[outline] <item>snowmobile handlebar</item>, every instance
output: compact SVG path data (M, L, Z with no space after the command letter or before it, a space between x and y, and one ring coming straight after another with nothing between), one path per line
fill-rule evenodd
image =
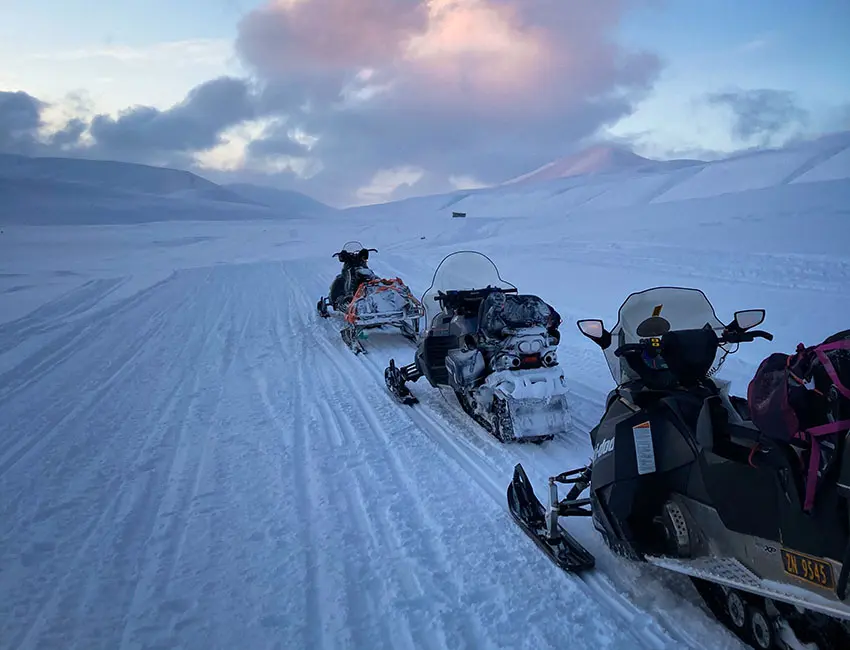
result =
M723 333L718 339L718 343L738 343L751 342L758 338L762 338L769 341L774 339L772 334L766 331L761 330L745 331L739 331L727 329ZM614 352L615 356L620 357L631 354L647 352L654 350L660 351L663 337L654 337L656 338L636 343L630 343L619 346Z
M467 300L483 300L488 295L495 292L512 293L518 293L517 288L501 288L489 286L485 288L479 289L438 291L437 295L433 299L440 304L444 301L450 301L454 299Z
M774 336L770 333L762 330L746 331L731 331L727 330L719 339L721 343L736 343L751 342L758 338L762 338L772 342Z
M352 253L348 251L343 250L333 254L332 257L338 258L342 255L346 253L350 255L356 255L359 253ZM372 252L378 252L378 250L374 248L369 248L367 249L363 249L359 252L362 253L363 251Z

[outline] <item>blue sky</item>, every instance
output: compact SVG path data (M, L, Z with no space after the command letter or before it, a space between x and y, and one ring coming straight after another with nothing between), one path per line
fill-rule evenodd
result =
M571 119L583 124L559 144L564 153L591 137L608 136L628 140L641 154L661 157L702 151L725 152L769 141L763 132L747 140L734 128L742 107L762 106L748 96L738 102L730 93L769 89L774 99L794 102L784 131L774 118L771 145L785 137L850 127L850 76L845 69L850 57L850 2L843 0L792 1L788 0L689 0L598 1L600 9L590 36L568 26L574 11L579 23L587 7L582 2L525 0L521 9L533 23L536 4L550 20L556 16L565 39L576 44L552 59L575 65L580 90L551 99ZM41 117L57 128L73 116L116 115L121 110L145 104L165 112L199 84L225 74L278 87L301 75L298 56L310 64L320 45L306 40L304 30L320 35L325 24L305 10L301 16L278 6L261 15L255 11L269 4L260 0L131 0L97 5L83 0L0 0L0 91L23 91L52 104ZM206 165L234 170L245 157L245 144L277 120L292 123L291 108L280 107L258 120L229 125L225 144L206 154ZM375 155L373 177L418 179L420 191L436 162L414 150L424 143L410 141L407 157ZM630 109L609 107L594 123L576 93L600 92L581 68L604 70L611 89L622 83L631 100ZM325 20L357 4L381 7L373 15L389 16L380 28L407 35L404 9L414 0L350 0L347 8L336 0L321 0ZM328 151L322 159L262 167L276 184L292 186L307 167L330 179ZM599 49L608 38L618 47L646 50L658 56L658 64L635 59L636 74L612 70L610 61L623 51ZM441 172L443 185L450 179L485 180L514 169L486 169L474 158ZM423 96L417 106L432 105L445 121L452 117L449 95L441 91ZM489 21L478 5L512 5L520 0L465 0L478 26ZM310 131L319 138L323 127L314 118L304 119L298 134L289 129L285 146ZM481 87L479 101L505 100L505 92ZM263 36L262 24L277 16L278 36ZM470 35L470 40L494 47L485 33ZM512 110L504 109L492 124L503 124ZM518 158L543 164L529 150ZM317 61L323 75L329 70L321 52ZM436 60L432 71L448 70L444 60ZM540 156L555 154L556 149L540 148ZM343 29L338 38L358 39ZM446 18L434 9L430 21ZM287 179L268 169L285 169ZM487 76L487 66L480 66L476 73ZM511 65L506 56L494 65ZM473 142L486 142L484 131ZM481 151L481 160L494 153ZM510 56L525 56L517 49Z

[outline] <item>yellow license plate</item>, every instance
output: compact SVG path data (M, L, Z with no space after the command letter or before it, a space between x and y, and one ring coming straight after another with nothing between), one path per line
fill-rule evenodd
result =
M829 563L798 553L782 549L781 553L785 572L796 577L823 588L834 589L835 585L832 567Z

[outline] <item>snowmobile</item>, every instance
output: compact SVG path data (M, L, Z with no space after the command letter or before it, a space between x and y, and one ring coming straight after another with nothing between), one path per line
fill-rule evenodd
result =
M380 279L368 266L369 253L378 251L372 248L366 249L359 241L349 241L339 252L332 254L343 264L343 268L331 283L328 296L320 298L316 306L320 316L327 319L330 315L329 308L344 314L344 325L340 332L343 342L357 354L366 351L361 341L365 336L365 331L390 326L398 328L405 337L415 343L419 335L421 318L425 313L424 307L400 278Z
M556 349L560 339L560 316L550 305L535 295L519 294L517 287L502 280L493 261L478 251L458 251L445 257L435 271L431 286L423 295L422 302L425 306L427 329L418 344L413 363L399 367L392 358L384 372L386 385L397 401L411 406L419 402L405 382L417 382L423 375L437 390L452 389L463 410L499 441L543 442L568 429L570 419L566 397L567 392L563 369L559 366Z
M593 569L595 558L562 526L560 518L588 517L612 553L688 576L713 614L747 644L759 648L850 648L850 603L847 588L850 554L850 392L842 386L837 393L825 373L815 374L816 392L794 381L795 389L849 398L833 400L813 422L832 432L831 467L808 476L819 484L814 505L807 503L807 465L814 456L812 441L781 442L750 418L765 406L757 395L759 372L750 384L747 399L730 395L728 382L713 377L729 353L758 338L773 339L769 333L752 329L764 320L764 310L737 311L730 324L722 325L705 295L696 289L661 287L631 294L620 307L618 324L609 332L601 320L578 320L579 330L602 348L617 386L608 396L603 417L590 433L593 454L589 465L548 478L548 507L539 501L521 464L517 464L506 495L512 518L558 566L571 573ZM788 357L777 353L778 367L785 373ZM571 486L564 499L558 499L558 484ZM835 345L850 352L850 340Z

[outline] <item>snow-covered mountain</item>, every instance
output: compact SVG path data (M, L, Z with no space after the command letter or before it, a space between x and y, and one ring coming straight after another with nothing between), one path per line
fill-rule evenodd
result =
M299 192L245 183L233 183L222 186L256 203L265 205L271 208L283 211L291 210L304 215L323 215L333 213L336 209Z
M668 170L700 164L704 161L683 159L663 161L652 160L638 155L625 147L611 144L599 144L546 164L530 172L504 182L501 186L522 183L530 183L590 174L630 172L650 172Z
M113 192L192 198L243 204L253 204L254 202L190 172L183 170L116 161L50 157L30 157L8 154L0 154L0 178L18 181L38 181L44 189L52 182L59 184L75 184L81 193L103 189Z
M228 187L217 184L188 171L123 162L69 158L30 157L0 153L0 223L59 224L136 223L170 220L239 220L249 218L287 218L326 215L334 210L302 194L244 185Z
M845 183L836 186L829 183L850 179L850 132L842 132L776 149L747 151L724 159L706 162L682 160L641 162L647 159L624 152L613 154L606 148L596 149L596 154L586 159L580 156L552 172L552 179L541 176L501 186L407 199L396 203L348 208L346 214L414 214L424 219L430 215L450 216L453 211L464 212L470 217L497 218L554 217L666 204L670 204L669 209L690 213L680 202L737 194L748 204L785 210L799 196L810 202L820 195L814 188L803 190L797 186L812 183L826 183L822 192L844 191ZM562 177L561 172L580 169L586 172Z

